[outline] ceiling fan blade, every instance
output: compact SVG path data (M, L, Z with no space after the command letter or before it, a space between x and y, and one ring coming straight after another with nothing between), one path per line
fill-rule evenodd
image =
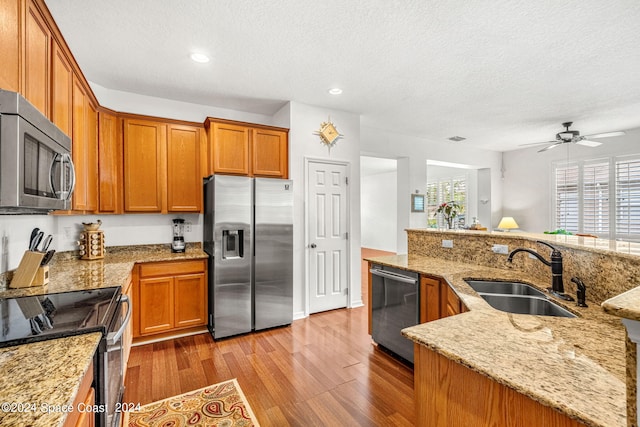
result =
M625 135L627 133L623 131L616 131L614 132L600 133L598 134L586 135L585 138L596 138L594 139L603 138L612 137Z
M532 146L546 144L552 144L558 142L555 140L551 141L539 142L530 143L520 144L517 146Z
M538 153L546 151L557 147L565 143L563 142L555 142L555 143L548 146L540 150L538 150Z
M591 147L596 147L602 145L602 143L601 142L593 141L586 139L582 139L578 141L577 140L576 144Z

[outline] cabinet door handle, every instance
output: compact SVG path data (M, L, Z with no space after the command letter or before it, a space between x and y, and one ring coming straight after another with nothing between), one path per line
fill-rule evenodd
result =
M313 243L309 246L313 249L317 248L316 247L316 244L314 243Z

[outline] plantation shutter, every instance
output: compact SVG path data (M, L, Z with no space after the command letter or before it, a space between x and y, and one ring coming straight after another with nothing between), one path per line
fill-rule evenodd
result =
M596 163L586 163L583 167L583 189L582 200L583 204L582 213L582 232L596 235L604 237L609 235L609 214L610 210L609 205L609 161L600 161Z
M572 232L578 232L579 220L579 169L577 164L569 164L567 165L558 165L555 170L555 196L556 200L555 223L555 229L563 229Z
M615 172L616 190L615 209L616 237L631 240L635 240L640 239L640 158L622 158L616 159Z

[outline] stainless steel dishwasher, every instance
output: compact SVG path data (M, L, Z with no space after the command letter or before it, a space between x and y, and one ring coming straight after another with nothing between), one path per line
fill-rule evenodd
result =
M379 345L411 363L414 363L413 342L401 335L401 329L419 324L419 274L382 265L372 265L370 271L372 275L371 297L372 305L372 338Z

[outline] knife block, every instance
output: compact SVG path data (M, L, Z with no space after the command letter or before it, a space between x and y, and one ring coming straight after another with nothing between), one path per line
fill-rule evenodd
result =
M103 259L105 254L104 236L104 232L100 230L89 231L91 230L86 230L80 233L79 248L80 259L85 260Z
M21 288L44 285L44 283L39 283L35 280L39 270L41 268L40 264L45 254L41 252L30 251L26 251L18 267L14 273L13 278L8 286L11 288ZM48 284L48 268L47 266L46 280Z

